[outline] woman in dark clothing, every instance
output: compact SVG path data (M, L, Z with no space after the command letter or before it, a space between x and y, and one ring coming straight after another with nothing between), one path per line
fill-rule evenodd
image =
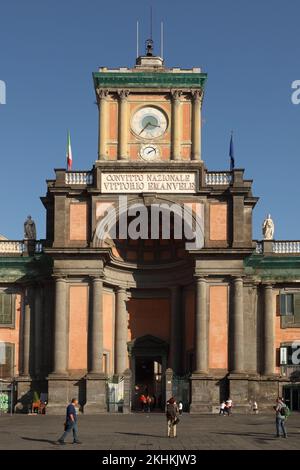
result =
M178 416L177 418L178 412L178 408L174 398L172 396L167 403L166 415L167 419L167 433L168 437L177 437L177 434L176 425L178 421Z

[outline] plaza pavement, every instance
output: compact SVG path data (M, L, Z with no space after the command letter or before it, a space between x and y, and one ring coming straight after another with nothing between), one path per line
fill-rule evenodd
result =
M79 416L79 437L83 444L79 445L71 445L71 436L67 438L69 442L66 446L59 446L56 441L63 431L64 416L38 415L0 415L0 450L15 450L81 450L154 450L257 450L300 450L300 414L294 413L289 417L287 425L289 437L285 439L275 437L275 419L273 415L234 415L230 417L214 415L193 415L185 414L181 417L178 427L178 438L169 440L165 435L166 431L166 420L164 415L156 413L151 414L139 413L127 415L117 414L90 416Z

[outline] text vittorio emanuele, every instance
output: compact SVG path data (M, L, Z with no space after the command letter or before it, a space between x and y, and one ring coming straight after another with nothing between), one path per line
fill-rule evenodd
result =
M160 173L156 172L138 173L131 173L127 172L119 173L102 173L101 180L101 188L102 192L112 193L119 192L175 192L194 193L196 189L195 180L195 173L191 172L179 173Z

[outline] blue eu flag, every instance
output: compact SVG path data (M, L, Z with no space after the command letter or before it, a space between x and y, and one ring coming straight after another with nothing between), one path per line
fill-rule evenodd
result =
M233 136L231 133L230 146L229 150L230 164L230 171L232 171L235 167L234 151L233 140Z

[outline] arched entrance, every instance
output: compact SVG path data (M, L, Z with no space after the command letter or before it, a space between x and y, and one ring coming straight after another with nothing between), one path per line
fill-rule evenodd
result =
M165 402L165 373L167 366L167 361L169 346L166 342L159 338L150 335L146 335L135 339L128 343L132 375L132 409L135 411L141 410L140 396L143 394L151 396L152 400L151 408L155 411L163 409Z

